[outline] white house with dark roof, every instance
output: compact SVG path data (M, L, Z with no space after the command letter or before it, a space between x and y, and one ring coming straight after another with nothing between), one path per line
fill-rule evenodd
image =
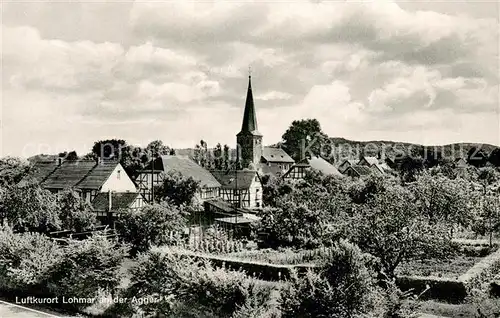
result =
M218 197L221 185L213 175L207 170L199 165L187 156L173 155L164 155L153 160L141 171L136 179L136 182L141 192L147 201L152 202L154 193L153 185L156 186L160 185L163 181L164 175L173 172L177 172L186 178L190 177L199 182L200 190L196 198L201 201Z
M144 198L138 193L134 183L125 171L122 165L116 161L92 161L88 160L62 161L56 161L34 162L32 170L33 172L31 176L35 181L39 182L42 187L55 193L66 190L74 190L83 198L90 203L99 216L126 208L141 208L144 204ZM102 205L103 197L108 200L107 204ZM125 197L127 198L125 205L123 202Z
M262 152L261 161L262 165L272 167L276 167L283 173L289 170L295 162L283 149L276 147L264 147Z

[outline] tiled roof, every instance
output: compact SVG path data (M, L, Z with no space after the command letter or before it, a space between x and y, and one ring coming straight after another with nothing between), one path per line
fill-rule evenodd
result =
M263 150L262 156L266 161L271 162L273 162L294 163L294 161L283 149L275 147L264 147Z
M110 162L104 162L97 165L93 168L87 176L76 185L77 188L88 189L100 189L109 177L119 163L116 161L112 161Z
M154 164L154 169L158 171L162 171L166 173L175 171L181 173L182 176L187 177L191 177L195 180L200 182L200 187L206 187L211 188L220 187L221 185L218 181L209 171L205 169L189 158L185 156L171 155L166 155L159 158L155 159ZM147 170L151 170L151 163L144 169Z
M90 173L93 168L97 163L94 161L87 161L80 160L76 161L66 161L59 165L55 171L48 176L42 184L43 187L51 189L68 189L76 186L86 175Z
M235 207L229 203L221 199L209 199L211 200L206 200L205 203L206 204L213 206L220 210L220 211L232 214L235 214ZM236 212L241 213L239 214L243 215L243 213L247 214L251 211L250 210L243 208L236 208Z
M369 165L378 164L378 159L376 157L372 157L366 156L367 157L363 157Z
M141 194L133 192L111 192L111 206L112 210L116 210L125 209L129 208L136 199ZM109 197L109 192L99 192L92 202L92 205L95 211L105 211L108 209Z
M36 181L41 182L45 180L57 167L57 162L55 161L37 161L32 165L31 175Z
M237 172L234 170L222 171L224 170L214 170L216 171L211 171L214 177L218 180L221 185L222 189L248 189L257 175L256 171L248 170L238 170Z
M370 167L367 166L355 165L347 169L346 172L351 169L352 169L360 176L370 175L373 171Z
M321 171L323 174L328 175L336 175L340 176L342 174L334 166L322 158L320 157L312 157L309 159L307 159L307 162L311 168Z

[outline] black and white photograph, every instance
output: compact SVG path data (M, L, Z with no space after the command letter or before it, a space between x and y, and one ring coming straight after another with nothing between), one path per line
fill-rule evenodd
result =
M0 0L0 69L1 73L0 134L0 318L122 318L500 318L500 2L491 0Z

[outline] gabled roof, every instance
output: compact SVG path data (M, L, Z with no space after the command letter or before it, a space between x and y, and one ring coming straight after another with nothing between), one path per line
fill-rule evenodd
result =
M56 161L36 161L33 165L30 174L34 179L35 181L39 182L43 182L58 166Z
M42 184L43 187L51 189L68 189L74 187L86 176L90 173L96 164L96 161L90 161L79 160L75 161L65 161L54 170L45 180Z
M141 196L139 193L131 192L111 192L111 209L115 211L117 210L129 208L134 202L137 198ZM109 192L99 192L92 202L92 205L95 211L107 211L109 204Z
M343 161L340 165L341 166L345 164L346 163L348 163L350 165L354 165L358 162L356 160L352 159L347 159Z
M119 163L116 161L105 161L95 166L84 179L81 180L76 186L77 188L88 189L100 189L107 180L116 167Z
M366 166L356 165L355 165L348 167L344 172L345 174L349 173L347 172L352 169L352 170L356 172L357 175L362 176L368 175L372 174L373 170L370 167Z
M154 161L154 169L157 171L166 173L173 172L179 172L183 176L188 178L191 177L195 180L200 182L201 188L206 187L211 188L220 187L221 185L213 175L208 171L186 156L172 155L164 155L156 159L148 164L144 170L151 171L152 163Z
M376 157L365 156L364 158L363 156L359 162L361 162L363 159L370 165L378 164L379 161L378 160Z
M251 78L249 75L249 79L246 99L243 119L241 131L238 135L243 134L262 135L258 131L257 120L253 97L252 89L251 84Z
M205 201L204 204L206 205L210 205L216 208L221 212L231 214L239 213L237 214L243 215L243 213L247 214L252 211L250 210L245 208L239 207L240 208L235 208L235 206L219 198L215 199L210 199Z
M222 170L216 170L212 171L213 176L220 182L222 189L249 189L255 177L258 177L257 172L252 170L238 170L237 172L234 170L230 170L226 171Z
M319 171L326 175L338 175L338 176L342 175L335 166L334 166L324 159L320 157L314 157L314 156L309 159L306 159L308 164L311 168Z
M283 149L275 147L265 147L263 148L262 157L268 162L275 162L290 163L294 163L294 161Z

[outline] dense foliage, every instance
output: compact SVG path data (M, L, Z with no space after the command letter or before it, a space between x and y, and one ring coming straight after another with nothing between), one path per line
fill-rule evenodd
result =
M178 207L164 202L159 204L148 205L142 208L138 211L123 211L119 216L115 224L115 228L120 238L123 242L131 245L131 254L135 255L139 252L147 251L153 245L161 245L174 242L179 232L183 231L187 223L186 214L182 207Z

